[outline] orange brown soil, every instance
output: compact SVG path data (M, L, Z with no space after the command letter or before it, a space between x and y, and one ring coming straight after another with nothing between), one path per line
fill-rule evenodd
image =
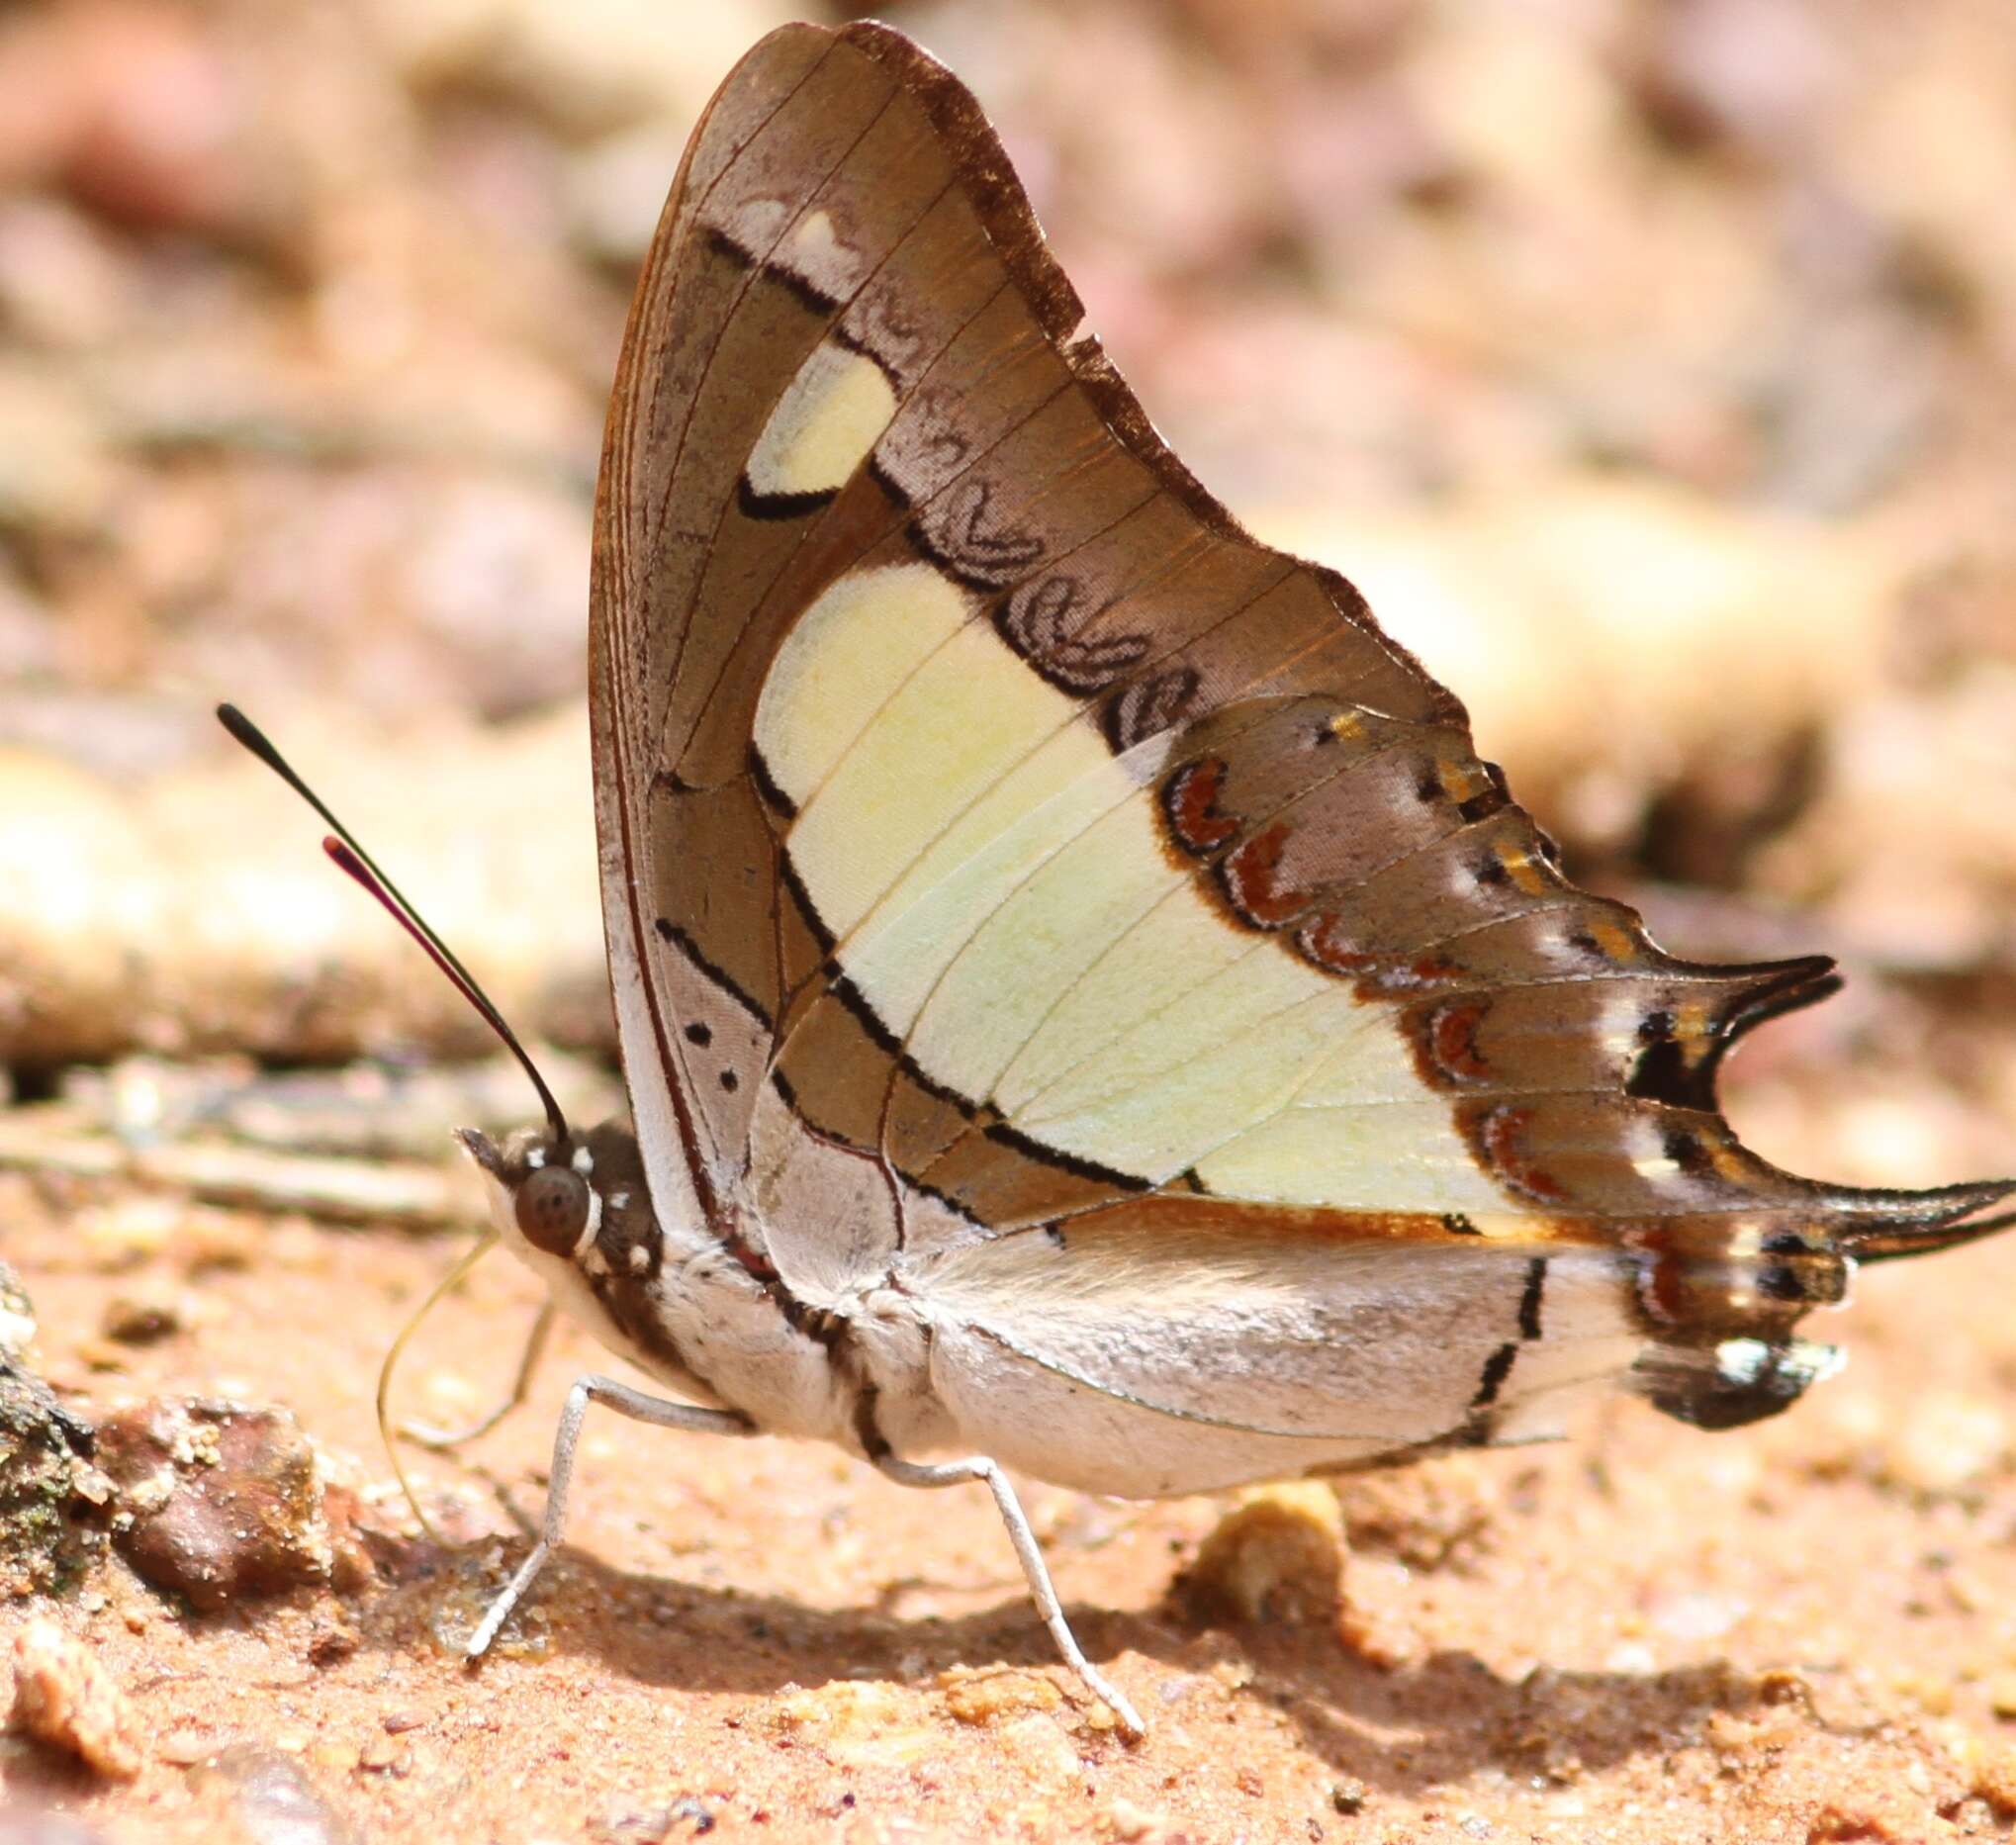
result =
M2009 1466L2016 1243L1868 1276L1838 1329L1854 1362L1792 1415L1745 1433L1700 1436L1623 1403L1591 1414L1573 1444L1440 1463L1342 1488L1352 1530L1344 1614L1209 1625L1176 1584L1222 1510L1202 1502L1142 1509L1035 1487L1031 1507L1084 1641L1149 1716L1148 1740L1126 1746L1053 1660L983 1494L909 1494L819 1448L711 1442L592 1420L570 1547L504 1655L471 1672L451 1655L517 1543L506 1508L534 1514L558 1391L593 1354L564 1338L532 1403L459 1464L414 1456L422 1493L455 1540L438 1548L412 1535L371 1422L370 1385L386 1338L444 1261L439 1243L196 1211L143 1239L126 1234L145 1201L0 1181L10 1250L43 1315L45 1369L83 1408L163 1392L231 1396L290 1407L381 1530L368 1583L191 1616L113 1563L50 1612L122 1688L144 1762L136 1781L112 1785L20 1735L0 1743L8 1796L72 1807L114 1840L205 1840L256 1822L261 1752L293 1767L330 1816L364 1840L545 1839L793 1838L1910 1840L2004 1835L2016 1800L2016 1756L1997 1710L2016 1715L2016 1479ZM500 1260L430 1324L409 1373L421 1408L467 1413L450 1380L502 1381L532 1304L528 1282ZM152 1289L185 1299L189 1328L137 1346L100 1336L111 1302Z

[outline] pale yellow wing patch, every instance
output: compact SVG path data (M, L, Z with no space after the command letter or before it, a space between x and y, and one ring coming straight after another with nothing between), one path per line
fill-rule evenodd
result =
M1205 990L1198 1004L1169 1008L1146 1029L1129 1034L1028 1112L1010 1117L1021 1131L1082 1158L1159 1182L1178 1176L1245 1125L1280 1109L1338 1029L1350 1029L1357 1003L1345 988L1312 996L1284 1010L1271 1007L1248 990L1256 982L1238 977L1282 958L1262 952Z
M998 1105L1011 1114L1023 1109L1054 1082L1102 1053L1144 1016L1172 1002L1261 946L1233 930L1193 888L1188 872L1178 871L1160 900L1115 940L1047 1016L1001 1076L995 1090ZM1146 834L1149 850L1163 851L1152 835L1153 815L1142 810L1132 817Z
M874 361L829 337L815 347L779 400L747 461L748 486L758 495L772 497L815 495L837 491L852 479L895 415L896 398L887 376Z
M772 782L795 804L806 802L880 709L890 692L965 624L972 610L966 594L931 565L918 563L853 572L833 583L798 618L769 669L752 725L756 745Z
M1075 715L1067 698L1024 668L988 625L973 621L948 637L883 700L800 811L789 833L789 854L825 924L837 936L846 936L966 809L991 790Z
M892 1032L908 1035L948 967L963 963L962 952L977 932L1048 859L1141 790L1126 766L1086 725L1071 723L1058 730L988 787L921 853L891 890L871 909L842 953L850 977L872 997L877 1013ZM973 1049L936 1035L928 1046L912 1041L913 1054L933 1077L962 1087L974 1074ZM967 977L996 978L982 964Z
M1064 843L1000 903L942 973L912 1029L911 1048L923 1065L970 1096L992 1096L1011 1061L1032 1043L1046 1020L1115 942L1188 877L1124 801ZM1128 800L1139 797L1130 783Z
M1447 1103L1428 1094L1411 1069L1392 1067L1405 1060L1396 1035L1388 1034L1390 1053L1374 1034L1360 1034L1352 1046L1379 1083L1405 1082L1419 1099L1333 1108L1285 1108L1196 1161L1197 1176L1213 1195L1283 1205L1404 1212L1503 1213L1507 1198L1478 1168L1474 1156L1454 1128Z
M833 585L792 628L763 688L754 734L772 778L796 807L785 849L849 980L925 1075L1060 1154L1158 1184L1191 1169L1218 1196L1350 1209L1488 1212L1504 1209L1441 1101L1428 1095L1391 1019L1277 939L1238 929L1167 844L1152 790L1164 744L1116 757L1071 696L1031 671L979 611L973 595L928 564L858 570Z

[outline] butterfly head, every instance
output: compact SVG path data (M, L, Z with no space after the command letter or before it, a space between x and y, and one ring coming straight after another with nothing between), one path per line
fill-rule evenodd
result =
M459 1131L458 1137L490 1183L493 1216L506 1241L520 1241L547 1254L571 1258L592 1240L599 1225L601 1201L593 1181L594 1159L590 1147L541 1127L521 1129L498 1143L474 1128Z
M501 1146L474 1130L463 1133L465 1145L493 1182L500 1231L545 1253L586 1252L601 1224L601 1194L591 1181L600 1144L615 1140L627 1145L630 1166L638 1165L634 1141L625 1129L610 1123L585 1138L572 1134L556 1097L515 1034L467 969L258 727L230 704L223 704L217 714L229 733L290 785L335 830L322 844L334 863L374 897L414 940L491 1028L527 1075L544 1109L548 1125L510 1137Z
M488 1180L493 1220L503 1241L537 1267L544 1256L599 1273L611 1265L612 1253L628 1268L640 1267L632 1245L649 1247L651 1227L639 1153L629 1128L613 1121L583 1135L542 1126L523 1128L498 1142L474 1128L461 1130L458 1137Z

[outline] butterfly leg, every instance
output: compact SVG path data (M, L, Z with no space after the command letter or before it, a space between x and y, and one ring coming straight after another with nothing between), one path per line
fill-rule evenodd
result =
M590 1373L577 1379L569 1393L556 1434L549 1471L549 1488L540 1536L530 1553L490 1607L464 1649L466 1658L475 1660L489 1648L501 1628L562 1537L580 1429L590 1404L600 1402L635 1420L693 1432L744 1435L755 1432L754 1426L741 1414L657 1398L606 1377Z
M885 1454L875 1461L879 1471L903 1485L930 1488L982 1480L989 1488L1021 1564L1035 1604L1060 1654L1092 1695L1111 1709L1130 1738L1140 1739L1146 1728L1129 1700L1086 1659L1067 1622L1047 1566L1011 1482L997 1463L985 1456L938 1464L913 1463Z
M511 1388L505 1399L485 1417L460 1430L445 1430L417 1421L401 1421L397 1432L432 1451L450 1449L472 1441L489 1431L525 1401L558 1312L550 1296L541 1306L528 1335Z

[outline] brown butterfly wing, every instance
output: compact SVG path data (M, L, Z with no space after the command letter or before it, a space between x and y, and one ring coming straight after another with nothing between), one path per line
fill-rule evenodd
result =
M1139 1238L1145 1226L1247 1239L1333 1237L1596 1245L1632 1250L1647 1333L1674 1355L1649 1392L1695 1421L1738 1421L1788 1399L1762 1360L1732 1384L1706 1356L1732 1338L1778 1350L1806 1307L1840 1293L1844 1255L1896 1253L1970 1234L2006 1185L1895 1194L1823 1186L1780 1172L1740 1147L1714 1104L1715 1067L1742 1030L1830 989L1824 960L1721 969L1665 956L1629 909L1579 890L1471 741L1462 705L1381 630L1344 579L1254 543L1180 465L1091 338L997 141L966 90L899 34L869 25L775 33L731 74L694 137L641 280L610 415L598 511L592 659L606 907L627 1063L648 1160L690 1181L692 1206L799 1265L1035 1231ZM895 1200L887 1222L867 1225L873 1188Z

